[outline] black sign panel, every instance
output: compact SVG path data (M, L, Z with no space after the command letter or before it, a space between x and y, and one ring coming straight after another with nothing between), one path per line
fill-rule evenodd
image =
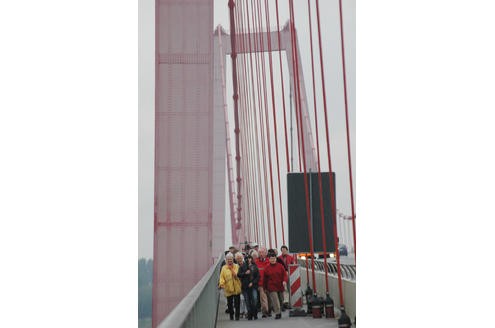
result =
M289 173L287 177L288 201L289 243L289 250L292 252L310 252L310 245L309 240L305 189L304 182L304 173ZM307 173L308 194L310 208L312 225L312 231L314 252L323 252L323 244L320 202L320 198L318 173ZM321 172L323 209L324 211L324 222L327 252L334 252L335 250L333 231L333 220L331 210L330 185L329 172ZM333 197L335 197L335 173L332 173L332 179Z

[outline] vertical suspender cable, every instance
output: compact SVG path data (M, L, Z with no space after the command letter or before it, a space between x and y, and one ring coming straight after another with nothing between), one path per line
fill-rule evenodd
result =
M243 31L245 30L244 23L244 10L242 4L239 2L239 16L240 30L242 33L241 42L244 55L242 57L242 70L244 74L243 84L246 94L246 99L245 103L246 107L244 118L244 124L246 128L246 155L249 159L247 164L249 175L247 183L249 184L250 201L252 210L251 212L253 225L254 236L256 236L256 240L259 240L258 219L258 211L257 190L254 181L254 165L252 165L255 159L253 156L252 145L252 130L249 123L249 117L251 109L251 103L252 101L250 84L248 82L248 74L246 68L246 57L245 53L247 48L246 43L246 35Z
M319 140L318 121L316 101L316 92L315 79L314 62L313 45L312 32L311 15L311 11L310 0L308 0L308 13L309 19L310 41L312 76L313 96L315 128L316 132L317 154L318 176L319 194L320 206L321 224L323 244L324 260L325 282L327 296L329 293L328 279L327 256L326 233L325 226L325 220L323 202L322 179L321 172L320 159Z
M237 37L238 33L238 18L237 20L238 12L238 6L234 4L234 15L235 29L233 33L235 37L235 41L236 50L235 48L236 60L236 69L237 91L237 99L238 105L237 109L239 125L239 155L243 160L240 165L241 172L244 172L242 167L245 167L244 161L246 160L242 154L242 141L243 137L240 133L241 129L242 105L242 97L240 84L241 80L240 78L237 59L237 55L239 51L239 41ZM240 246L242 235L242 219L244 218L243 205L243 199L237 198L237 205L238 213L240 213L240 219L235 223L236 231L235 229L237 243L233 243L236 247ZM241 184L241 195L244 195L243 190L243 184Z
M244 240L249 239L251 223L250 222L251 215L249 187L248 183L249 179L249 173L247 169L249 158L246 152L246 135L247 131L245 123L246 101L246 94L244 91L244 78L242 73L242 69L238 68L243 65L241 60L237 67L238 69L239 85L239 102L240 100L239 108L240 108L239 112L240 128L244 133L240 135L241 157L245 159L241 162L241 169L244 174L244 182L242 185L242 194L246 196L243 199L243 203L241 204L242 212L242 217L244 221L242 225L242 236ZM236 16L235 19L237 22L236 27L239 31L241 30L240 23L240 10L239 5L235 7L235 12ZM237 46L238 44L237 54L239 54L243 51L243 47L241 38L237 38ZM240 33L235 32L239 37ZM237 2L240 3L240 0Z
M246 131L246 155L250 159L246 164L246 169L249 173L249 180L245 183L249 185L250 201L251 199L250 206L253 210L251 212L251 218L252 230L257 232L257 222L255 218L257 217L256 194L254 190L253 177L253 165L254 159L252 155L251 136L252 132L248 123L251 105L251 99L250 95L246 69L246 46L244 30L243 7L240 3L239 8L239 29L242 36L240 41L243 53L242 59L243 85L246 95L245 100L245 108L244 123ZM253 237L248 240L252 241Z
M268 230L268 243L270 248L272 248L272 243L269 201L268 198L268 190L266 169L265 152L265 143L263 125L263 120L261 112L262 104L263 100L261 86L261 72L259 55L260 53L259 40L260 32L256 23L257 19L257 14L254 6L253 1L251 1L252 17L253 28L255 32L254 34L256 67L257 79L258 103L260 135L255 124L257 134L259 138L261 145L262 159L262 163L264 179L264 191L263 195L265 196L264 202L266 210L263 214L267 215L266 216L266 222L268 227L267 232Z
M264 104L265 120L264 126L266 131L266 136L268 156L268 161L270 180L271 205L273 221L274 241L275 249L278 245L277 234L276 222L275 207L275 202L273 181L273 177L271 147L271 141L269 119L267 98L268 100L267 91L266 75L265 62L265 53L263 31L263 24L261 6L260 2L257 2L258 13L259 15L260 37L260 54L262 58L262 70L263 84L262 82ZM267 24L267 34L269 34L269 28Z
M330 141L328 127L327 109L326 102L326 94L324 78L324 73L323 58L321 38L320 18L319 11L319 0L316 0L316 8L318 32L320 59L321 78L322 82L323 99L325 118L326 135L327 147L327 151L329 166L329 175L331 206L333 223L334 238L337 263L337 269L339 289L340 303L342 305L344 304L344 300L342 290L341 268L340 265L340 255L338 249L338 239L336 227L336 210L334 192L335 194L334 188L332 188L333 183L332 168L331 160Z
M241 205L242 211L243 225L241 230L243 239L244 243L246 240L245 232L247 227L246 225L248 221L246 218L249 211L247 204L248 199L247 186L248 173L247 169L249 166L249 158L246 151L246 136L247 131L245 122L246 108L245 104L246 102L246 95L244 92L244 79L242 75L242 69L240 68L242 64L242 59L237 60L237 70L239 94L239 108L240 130L244 132L240 134L241 152L241 158L243 158L241 169L243 173L242 188L242 195L244 195ZM241 35L240 18L240 0L238 0L238 4L235 8L236 14L236 47L237 45L236 53L239 57L243 50L240 35Z
M284 87L283 71L282 66L281 49L280 32L279 17L278 4L278 0L276 0L276 6L277 28L278 43L279 51L279 62L281 78L282 100L283 107L284 129L285 138L286 156L287 168L287 172L290 172L290 166L288 146L287 127L286 115Z
M247 1L246 2L246 15L248 27L249 51L250 60L251 82L253 95L253 111L254 133L253 138L255 139L256 151L256 162L257 168L256 175L258 179L258 185L259 197L258 201L260 208L259 216L258 218L259 226L261 227L260 232L261 237L259 241L263 240L263 244L266 245L266 234L263 228L264 226L264 216L262 196L263 196L263 190L261 182L259 156L259 149L257 131L257 126L256 111L254 108L256 106L254 102L255 96L253 60L252 55L253 51L252 46L252 39L250 30L249 9Z
M280 216L282 232L282 240L284 246L285 244L284 224L283 217L283 212L281 196L280 168L279 157L277 130L276 117L275 103L274 86L273 71L272 54L271 39L271 35L270 31L267 31L268 50L269 63L270 73L270 77L271 93L273 116L273 121L275 140L275 149L277 165L278 187L279 200L280 212ZM265 0L266 22L267 30L269 29L270 25L268 0Z
M235 211L233 195L234 191L233 190L232 182L231 161L230 142L229 131L228 114L227 109L226 94L225 77L224 79L225 72L223 62L223 57L224 55L222 41L222 37L220 31L220 26L218 26L217 31L219 43L221 74L223 101L226 136L226 151L227 161L228 181L229 202L230 206L231 222L235 222Z
M301 131L301 142L302 151L304 159L303 160L303 171L306 205L307 219L309 239L310 245L310 249L312 260L312 279L314 291L315 295L317 292L317 288L315 282L314 253L313 240L311 235L310 208L309 196L308 183L308 178L306 168L304 137L303 131ZM303 129L302 122L302 118L301 101L299 81L299 72L297 60L297 56L296 55L295 64L296 68L294 72L295 85L297 86L297 98L296 115L296 119L299 119L299 125L301 130ZM291 19L291 29L293 30L292 45L294 50L296 45L295 38L295 21L293 5L293 0L289 0L290 5ZM297 117L297 113L299 113L299 117Z
M270 189L271 197L271 205L273 220L273 240L276 248L277 246L277 226L275 214L275 198L273 190L273 180L272 159L270 137L270 127L268 115L268 111L266 79L265 60L265 51L263 33L263 24L260 0L258 0L256 5L258 13L259 39L260 45L259 53L261 58L261 81L262 79L261 87L263 91L262 95L265 115L265 120L261 119L262 123L262 127L261 134L263 142L263 146L266 144L268 155L269 156L264 156L266 162L266 158L268 157L268 165L270 176L270 186L266 188L266 196L268 200L268 189ZM267 185L267 179L265 178L265 185ZM266 155L264 147L263 148L264 155ZM262 118L261 112L259 117ZM267 173L265 168L265 176ZM269 200L267 203L270 204Z
M239 133L240 133L239 127L238 110L238 90L237 81L236 54L235 31L234 9L235 5L234 0L229 0L228 4L230 11L230 19L231 41L231 54L232 64L233 86L234 114L235 128L236 154L237 183L238 214L237 221L235 225L236 229L240 223L241 219L241 212L240 205L242 197L241 192L241 183L240 160ZM234 242L237 242L237 236L232 236Z
M245 83L250 80L248 78L246 53L247 51L246 42L247 44L246 37L247 33L244 32L241 41L244 54L242 63L245 79L244 84L246 92L246 114L244 120L247 132L246 144L247 142L246 152L250 159L249 164L249 174L250 196L251 204L253 209L252 213L253 217L252 218L254 234L256 240L261 240L258 224L259 219L258 210L259 212L258 201L258 193L255 182L254 165L255 157L253 156L252 131L249 124L248 125L249 114L252 107L251 103L255 100L251 98L252 90L249 83ZM244 18L244 10L242 5L239 6L241 31L245 31Z
M252 102L254 102L252 95L252 89L249 82L249 75L247 69L247 60L245 54L243 57L243 70L245 78L246 100L246 108L245 123L247 131L246 143L247 141L246 153L250 160L248 164L250 176L249 179L251 198L251 202L253 210L254 231L255 231L256 240L260 240L260 234L258 224L259 219L258 192L255 181L256 177L254 171L255 164L256 159L253 152L252 133L252 127L249 119L252 107ZM243 31L242 44L244 53L247 53L248 50L245 29L245 20L244 16L248 14L248 13L244 11L244 7L240 2L239 6L240 10L240 17L241 31Z
M245 93L244 99L245 108L244 106L243 124L245 131L243 139L245 143L244 152L245 159L243 167L246 173L245 186L246 184L249 196L250 220L251 224L250 228L253 232L253 235L257 236L258 232L257 217L257 207L255 207L257 194L254 188L253 179L253 170L252 166L247 164L256 159L253 156L252 147L250 142L252 133L249 123L248 125L251 100L248 84L246 83L247 79L246 66L246 57L244 54L241 61L240 59L242 69L239 70L244 73L243 78L240 82L243 87L242 89ZM246 52L244 28L243 19L243 13L242 4L239 2L237 7L238 13L239 44L241 54Z
M340 25L341 39L342 62L343 72L344 93L345 99L346 128L347 136L347 144L348 162L350 182L351 207L352 211L352 224L353 230L354 252L355 256L353 257L356 265L356 238L355 217L355 213L353 191L353 185L351 161L350 140L349 124L348 113L348 100L347 93L346 70L345 59L344 36L343 26L342 9L342 2L343 1L339 0Z
M295 31L295 26L291 26L290 30L291 44L292 44L291 49L292 63L294 75L294 81L293 88L294 88L293 92L295 100L294 103L295 110L294 113L296 117L296 122L297 144L298 156L299 172L303 171L302 170L302 166L301 161L302 157L301 154L301 133L299 129L299 121L297 117L297 112L300 105L297 91L298 85L296 84L299 80L299 76L297 69L297 63L298 57L296 53L297 49L295 45L296 43L295 38L296 40ZM292 18L294 15L293 10L289 11ZM292 137L292 123L291 125L291 139ZM292 118L292 105L291 107L291 120ZM293 0L289 0L290 3Z
M292 20L293 14L289 6L290 18L290 29L289 27L291 42L291 52L293 76L293 80L294 80L292 88L290 88L290 96L291 105L290 103L291 135L291 167L294 172L293 155L293 149L294 145L293 138L293 125L292 123L294 114L296 117L296 126L297 142L298 164L299 164L298 171L302 171L300 147L301 147L300 143L299 122L297 119L297 112L298 108L296 84L298 72L296 70L296 60L297 56L295 54L294 37L295 29L292 28ZM294 97L294 113L293 115L292 108L292 94Z
M253 101L251 95L251 90L249 87L248 78L246 58L246 33L243 32L241 42L244 54L242 63L244 75L243 84L246 91L246 108L244 120L247 132L246 136L246 153L250 160L248 164L251 206L253 207L252 216L253 228L256 241L260 238L258 226L258 206L257 195L258 195L256 186L254 182L255 178L254 171L254 165L255 157L253 156L252 141L252 130L249 124L249 114L251 111L251 102ZM242 5L239 6L240 18L240 30L245 32L244 23L244 10Z

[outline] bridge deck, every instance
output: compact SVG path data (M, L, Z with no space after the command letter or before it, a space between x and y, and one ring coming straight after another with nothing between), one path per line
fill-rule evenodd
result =
M228 314L225 313L226 305L226 299L221 291L217 317L217 328L244 327L280 328L301 327L301 328L312 327L322 328L325 327L338 328L338 323L336 319L328 319L324 318L320 319L315 319L309 316L307 317L289 317L289 310L282 312L282 318L278 320L274 320L274 316L266 318L261 318L260 312L258 315L259 319L249 321L245 318L242 318L238 321L231 321Z

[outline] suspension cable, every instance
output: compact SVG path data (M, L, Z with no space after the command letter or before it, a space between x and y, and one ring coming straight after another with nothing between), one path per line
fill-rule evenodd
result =
M281 79L282 99L283 110L284 126L285 143L286 153L287 172L291 172L290 168L290 164L288 146L287 124L286 115L285 99L284 82L282 64L282 55L280 35L279 15L278 4L278 0L276 0L276 6L277 28L277 32L279 52L279 63Z
M262 110L264 101L262 89L265 89L262 87L261 74L262 76L260 58L262 54L260 42L261 34L258 15L252 0L251 3L253 28L255 32L254 35L255 47L254 45L255 53L257 86L258 102L258 107L259 131L256 125L256 135L259 136L259 141L261 145L261 154L263 155L258 157L261 161L263 169L264 194L264 202L266 211L264 213L266 216L266 223L268 227L268 236L267 236L269 247L272 248L272 240L270 204L268 193L269 193L267 180L267 170L265 142L263 117Z
M346 122L347 145L348 163L349 172L350 188L351 203L352 215L353 239L354 245L354 260L356 265L356 238L355 215L354 203L353 188L353 184L351 163L350 136L349 128L348 107L347 87L346 74L345 56L344 39L343 22L342 13L342 2L343 1L339 0L340 25L341 39L342 62L344 91Z
M334 191L333 184L332 165L331 158L330 145L330 141L328 125L327 109L326 100L326 93L324 75L323 55L322 51L321 32L320 22L319 7L319 0L316 0L316 9L318 32L321 76L323 96L323 101L325 117L326 136L327 146L327 151L329 167L330 198L333 224L334 239L335 249L337 264L337 269L339 289L340 303L342 306L344 303L342 288L342 284L340 262L340 255L338 249L338 238L336 226L336 211Z
M254 155L254 150L253 129L252 124L248 124L248 116L246 116L246 123L248 130L248 136L247 140L248 144L248 153L250 154L251 162L250 169L251 175L252 199L254 210L255 219L254 219L256 231L256 239L261 241L262 237L260 229L261 223L260 219L261 215L261 202L259 201L260 197L259 183L255 183L257 176L255 173L255 169L257 162L256 158ZM244 64L243 68L245 76L250 78L246 78L247 100L247 114L249 114L254 106L254 83L252 73L250 76L247 69L248 64L246 56L244 54L243 59ZM248 40L243 43L245 51L251 55L250 29L248 25L248 31L243 33L243 40ZM244 18L244 10L241 4L241 18L242 30L245 31L245 20L249 25L249 19ZM247 1L246 4L245 16L248 17ZM246 46L247 43L250 46ZM259 165L258 167L258 173L259 171Z
M230 11L230 30L232 31L231 36L231 56L232 62L233 88L234 110L235 131L236 153L237 182L237 186L238 210L237 208L238 213L236 225L240 223L241 219L241 210L240 205L242 197L241 192L241 182L240 159L239 134L240 132L239 126L238 111L238 88L237 84L236 53L235 30L234 9L235 5L233 0L229 0L228 4ZM237 242L236 237L234 234L234 242Z
M322 179L320 161L319 137L318 124L317 108L316 101L316 96L315 75L314 64L313 43L312 34L311 11L310 0L308 0L308 13L309 19L310 41L311 58L312 76L313 95L315 128L316 136L316 140L318 176L319 194L320 206L321 224L323 244L324 260L325 282L327 296L329 293L328 277L327 258L326 231L325 226L325 220L323 202ZM332 174L331 172L328 174Z
M261 86L263 91L262 98L263 96L264 112L265 116L263 133L261 133L265 135L264 145L266 139L266 143L268 155L268 165L269 169L270 181L271 207L273 220L274 242L275 248L278 245L277 236L274 193L272 161L271 148L271 141L269 120L268 109L268 101L267 90L265 62L265 52L263 32L263 22L262 17L261 6L260 2L257 2L258 22L260 33L259 33L261 65L262 79L262 84ZM268 30L268 25L267 28L267 33L269 33ZM266 134L264 133L266 130Z
M230 139L228 131L229 131L229 124L228 120L227 103L226 101L227 97L226 92L225 77L224 79L225 73L223 59L224 53L223 51L222 38L220 30L220 26L218 26L217 31L219 43L221 74L223 101L224 113L226 136L226 152L227 160L228 180L229 202L230 206L231 222L235 222L235 211L234 196L235 194L233 186L233 182L231 162Z
M271 44L271 35L270 31L267 31L268 47L268 51L270 74L270 81L272 97L273 123L275 139L276 156L278 184L279 203L280 209L280 216L282 232L282 240L284 246L285 244L285 238L284 227L282 202L281 193L280 170L279 153L278 145L276 113L275 108L274 82L273 75L272 49ZM266 26L270 28L270 22L269 17L270 13L269 11L268 0L265 0L266 21Z
M253 54L253 50L256 51L257 43L256 31L254 23L254 12L252 9L251 22L253 24L254 38L251 37L251 30L249 16L249 8L246 0L246 15L248 27L249 51L250 60L251 80L253 96L253 100L256 99L258 100L258 108L259 106L259 96L257 98L255 95L255 90L257 90L259 95L259 83L257 84L258 88L255 88L254 79L254 67L252 55ZM263 200L263 186L261 182L261 178L260 157L256 156L257 173L259 197L258 201L260 205L259 222L261 227L265 226L265 209L267 204ZM259 142L257 124L257 111L254 109L255 105L253 105L254 125L254 132L253 137L255 140L255 154L259 154ZM263 244L267 245L266 244L266 229L260 229L262 233ZM252 3L251 4L251 9L253 8ZM258 76L258 70L256 75ZM270 232L270 229L267 230ZM255 60L256 62L256 55Z
M297 55L295 59L294 83L297 87L297 93L296 110L296 120L298 119L301 131L300 135L301 137L301 141L300 146L302 147L303 161L303 171L306 205L307 219L309 240L310 244L310 249L312 260L312 279L314 291L315 295L317 292L317 287L315 281L314 253L313 240L311 234L311 222L310 218L311 216L308 185L308 178L306 168L304 137L302 122L302 117L301 100L299 80L299 72ZM291 21L292 37L292 44L293 50L296 46L295 37L295 18L293 4L293 0L289 0L290 6ZM297 113L299 113L299 118L297 114Z
M246 94L244 91L245 84L244 83L245 78L244 78L242 69L238 69L239 83L239 96L240 106L239 116L242 134L240 135L241 157L245 159L241 162L241 168L245 178L242 185L243 195L244 195L241 206L242 210L242 216L244 220L241 230L241 235L245 241L248 239L251 231L251 213L249 185L249 173L248 166L249 158L246 151L246 138L247 130L245 122L246 102ZM237 22L236 27L239 32L243 29L240 26L240 9L238 4L235 8L236 20ZM238 52L238 56L243 50L243 41L241 38L237 38ZM242 66L242 60L239 61L237 67ZM238 36L240 33L236 31Z

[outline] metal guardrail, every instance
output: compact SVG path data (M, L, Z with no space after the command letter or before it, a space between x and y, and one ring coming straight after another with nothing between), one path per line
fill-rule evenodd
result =
M204 327L214 328L216 325L216 319L218 308L219 293L217 288L220 271L220 265L224 257L222 254L203 277L158 326L158 328L170 328L185 327L189 328Z
M340 263L342 278L352 281L356 281L356 269L355 265L351 264L344 264ZM327 260L327 266L328 274L337 277L337 263ZM315 271L319 271L324 272L325 270L325 264L323 259L315 259ZM306 268L306 260L298 259L298 263L301 267ZM312 259L307 259L308 263L308 268L311 269L313 264L311 263Z
M342 286L342 290L345 308L347 313L353 322L353 326L355 325L356 315L356 269L354 264L346 263L347 264L340 263L342 279L342 285L340 288L337 277L337 266L335 262L330 262L327 260L328 276L329 292L330 296L334 301L337 309L341 306L340 301L339 290ZM322 259L316 259L314 263L316 276L315 278L316 288L319 292L320 297L324 296L323 292L326 288L324 260ZM301 286L305 291L307 284L313 285L308 276L305 281L301 278ZM300 266L300 270L306 271L306 260L297 259ZM308 266L310 272L312 268L311 259L308 259ZM314 291L316 289L312 286Z

